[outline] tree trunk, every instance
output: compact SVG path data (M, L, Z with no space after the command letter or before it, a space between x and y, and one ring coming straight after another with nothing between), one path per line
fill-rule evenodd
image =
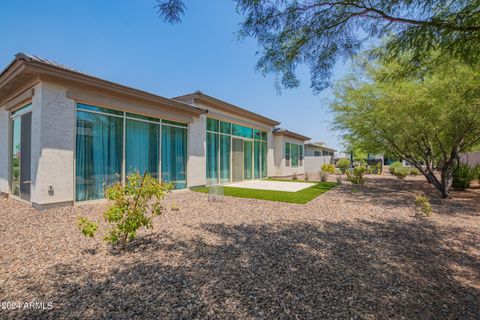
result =
M447 164L449 165L445 165L442 169L441 174L441 182L443 189L444 190L440 190L442 193L442 198L448 198L450 197L449 192L453 179L453 174L454 166L450 163Z

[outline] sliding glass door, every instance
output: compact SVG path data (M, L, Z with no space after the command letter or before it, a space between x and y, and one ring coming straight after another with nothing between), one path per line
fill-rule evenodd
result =
M12 156L11 160L12 168L11 191L13 195L20 196L20 168L21 148L21 144L20 140L21 136L21 118L17 118L12 121Z
M230 181L230 168L231 162L230 164L231 146L231 137L227 135L220 135L220 146L219 150L220 150L219 156L220 164L220 174L219 172L220 179L220 183L226 183Z
M28 105L13 112L12 113L12 128L11 143L12 147L11 160L11 190L12 194L25 200L29 201L31 193L31 122L32 118L31 109L31 104Z
M232 181L235 182L243 180L243 173L244 167L243 169L244 158L243 139L236 138L232 138Z
M222 184L249 179L266 177L266 172L267 163L266 158L267 136L267 132L237 124L227 122L212 118L207 118L206 147L206 163L207 185Z
M248 140L244 140L244 179L252 179L252 174L253 174L252 170L253 164L253 149L252 145L253 145L252 141Z

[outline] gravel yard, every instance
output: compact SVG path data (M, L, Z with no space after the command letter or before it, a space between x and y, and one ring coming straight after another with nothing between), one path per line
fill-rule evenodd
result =
M141 318L294 319L322 318L335 319L480 319L480 190L452 194L454 199L442 200L420 176L402 181L383 176L369 178L366 186L356 188L344 183L304 205L225 197L224 202L207 202L208 195L186 191L170 194L165 204L165 214L155 220L154 229L141 232L136 240L123 253L112 250L100 240L85 239L76 228L77 216L99 217L104 205L86 205L40 212L11 199L0 199L0 302L53 302L52 310L0 310L0 318L100 318L123 319ZM423 189L432 199L434 214L430 219L414 218L413 193ZM173 201L181 208L178 212L169 210Z

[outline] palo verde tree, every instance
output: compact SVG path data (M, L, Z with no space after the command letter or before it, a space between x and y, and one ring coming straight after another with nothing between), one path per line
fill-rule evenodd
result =
M474 64L480 60L480 0L313 0L235 0L238 11L244 18L241 24L239 33L241 37L254 37L258 42L261 56L258 61L256 68L263 73L272 73L277 75L282 86L286 88L298 87L299 82L295 72L298 65L305 64L311 69L311 86L316 93L328 86L334 64L339 60L350 58L357 54L369 40L387 38L382 52L388 58L395 58L406 52L410 53L410 67L421 65L427 53L434 49L444 55L448 55L465 63ZM184 15L188 1L180 0L156 0L158 13L169 23L178 23Z
M389 153L400 159L406 160L418 169L441 193L444 198L449 197L449 191L452 181L452 174L461 152L469 150L480 142L480 69L449 59L442 59L436 52L429 61L434 61L425 72L406 78L391 77L399 73L405 64L401 62L375 63L361 64L354 72L338 83L335 89L336 101L330 106L335 115L334 121L336 128L344 131L344 137L350 144L372 153L381 152Z

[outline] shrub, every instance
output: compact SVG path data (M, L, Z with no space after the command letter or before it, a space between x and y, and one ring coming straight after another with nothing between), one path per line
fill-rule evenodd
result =
M383 164L382 162L378 162L376 166L376 173L379 175L381 175L383 170Z
M432 210L431 204L429 203L428 198L424 195L417 195L415 199L415 214L417 217L420 216L431 216Z
M105 190L105 194L110 203L107 209L103 214L103 218L110 225L104 239L108 244L121 244L123 247L127 241L134 239L138 230L143 227L152 228L152 218L161 214L162 210L161 202L165 193L171 191L172 184L162 184L159 180L154 178L146 173L142 176L137 172L127 175L125 185L118 183L112 185ZM78 218L78 226L81 232L86 236L93 237L98 228L97 223L84 218Z
M323 171L319 171L319 175L321 183L322 182L326 182L327 180L327 173Z
M392 163L389 166L389 170L390 174L392 174L393 175L396 168L403 167L402 163L398 161L396 161Z
M411 169L410 167L410 175L413 176L417 176L421 174L419 170L416 168L412 167Z
M396 167L393 172L393 175L398 178L402 180L406 178L410 173L411 172L410 168L405 167L401 166L403 167Z
M336 180L338 184L342 184L342 179L341 175L337 175L336 178Z
M304 179L305 181L309 181L309 176L307 172L305 172L304 177Z
M366 171L366 168L363 166L357 166L351 171L347 171L347 180L356 185L362 185L366 182L365 181L363 176Z
M337 163L337 167L341 170L342 173L344 173L349 169L350 165L350 161L348 159L344 158L340 159L339 159Z
M93 238L96 231L97 231L98 227L97 223L91 221L86 218L82 217L79 217L77 221L77 225L80 230L84 235L86 237L91 237Z
M464 164L460 164L454 169L453 176L452 187L456 190L464 190L470 187L470 183L475 179L476 171L475 173L476 170Z
M298 178L297 173L293 173L292 178L292 180L298 180Z
M334 174L335 172L335 166L332 164L323 164L321 168L322 171L326 173Z

